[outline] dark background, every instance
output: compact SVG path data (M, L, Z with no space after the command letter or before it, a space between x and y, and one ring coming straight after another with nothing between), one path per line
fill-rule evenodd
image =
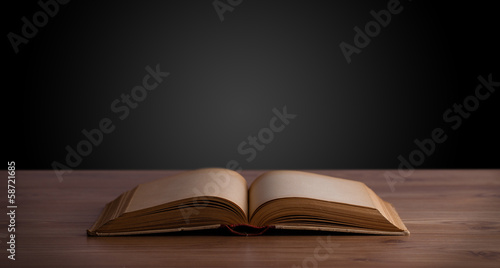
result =
M443 127L448 137L418 168L499 168L499 92L494 93L454 131L443 119L443 112L473 93L478 83L477 77L492 74L495 81L500 81L499 58L498 9L488 2L475 1L464 4L429 1L400 1L403 8L360 54L353 54L351 64L347 63L339 47L342 41L353 44L355 26L362 28L372 17L369 11L385 9L388 1L255 1L245 0L232 11L224 13L224 21L220 21L211 1L75 1L61 6L57 14L15 53L7 37L9 31L20 35L23 15L32 21L33 14L41 9L36 1L10 1L3 3L5 108L6 160L15 161L17 169L51 169L54 161L65 164L66 146L74 148L84 137L80 131L97 128L101 118L110 118L116 128L73 169L185 169L225 165L235 159L243 169L291 169L398 168L398 155L406 157L417 148L413 140L429 138L436 127ZM110 108L111 102L141 83L148 65L153 67L157 64L170 75L122 121ZM288 112L297 115L283 131L275 134L274 140L250 162L236 150L239 144L269 125L273 108L281 109L286 105Z

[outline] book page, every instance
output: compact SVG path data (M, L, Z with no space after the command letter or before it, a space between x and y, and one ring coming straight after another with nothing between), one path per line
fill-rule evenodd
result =
M194 198L204 196L211 196L218 197L229 200L239 206L247 216L248 212L247 196L248 192L246 180L242 176L236 172L228 169L214 168L208 168L180 173L176 175L161 179L142 184L138 186L125 212L129 212L152 207L188 198Z
M249 210L250 216L261 205L271 200L280 198L293 197L298 197L316 199L325 201L336 202L371 208L377 208L372 200L367 186L363 183L355 181L311 173L296 171L271 171L260 175L252 184L249 191Z

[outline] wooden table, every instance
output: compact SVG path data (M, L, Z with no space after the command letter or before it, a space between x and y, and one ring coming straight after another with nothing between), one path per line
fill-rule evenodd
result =
M122 237L86 237L86 230L95 221L103 206L121 193L140 183L171 175L181 171L75 171L65 176L63 182L59 182L53 171L18 171L16 185L16 261L9 260L6 253L7 245L7 174L0 195L3 210L0 219L0 267L196 267L343 267L347 266L366 267L500 267L500 170L417 170L403 182L396 183L394 193L389 187L383 175L385 170L317 170L313 172L356 180L364 182L384 199L392 203L411 232L411 236L406 237L332 234L314 234L295 233L287 235L267 235L255 237L245 237L208 234L159 235ZM243 176L250 182L263 171L242 171Z

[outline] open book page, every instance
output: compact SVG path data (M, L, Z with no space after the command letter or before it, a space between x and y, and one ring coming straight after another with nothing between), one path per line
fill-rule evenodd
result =
M125 212L131 212L189 198L195 198L203 196L210 196L219 197L231 201L240 207L245 214L248 215L247 192L248 194L247 182L241 175L234 171L228 169L212 168L206 168L182 173L172 176L139 185L136 190Z
M261 205L269 201L280 198L293 197L301 197L348 204L365 207L376 208L369 191L365 184L360 182L331 177L322 175L297 171L271 171L263 174L256 179L252 184L249 191L249 210L250 216Z

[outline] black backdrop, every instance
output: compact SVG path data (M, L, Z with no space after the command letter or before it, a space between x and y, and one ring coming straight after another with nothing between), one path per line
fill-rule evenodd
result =
M46 11L35 1L9 1L4 3L4 75L6 98L4 127L7 161L15 160L18 169L73 168L78 169L181 169L228 165L248 169L398 168L403 158L417 168L499 168L499 92L491 92L484 86L475 97L479 76L500 82L498 27L498 9L488 2L475 1L467 4L401 0L399 7L395 1L249 1L72 1L68 3L41 0L47 4ZM139 88L148 72L146 66L169 74L151 91ZM341 42L355 46L356 26L364 32L356 40L361 48L347 60L340 47ZM432 146L428 139L440 128L447 139ZM377 13L386 25L375 24L371 9ZM96 133L102 120L109 133ZM454 103L461 104L466 103L463 113L454 109ZM389 22L384 10L389 6L394 11ZM133 94L136 98L126 103L122 96ZM364 36L366 23L372 37ZM89 141L82 130L93 133ZM415 142L415 138L424 143L423 150ZM284 113L285 108L289 119L275 115ZM150 79L146 83L154 84L158 80ZM248 136L256 136L252 144Z

